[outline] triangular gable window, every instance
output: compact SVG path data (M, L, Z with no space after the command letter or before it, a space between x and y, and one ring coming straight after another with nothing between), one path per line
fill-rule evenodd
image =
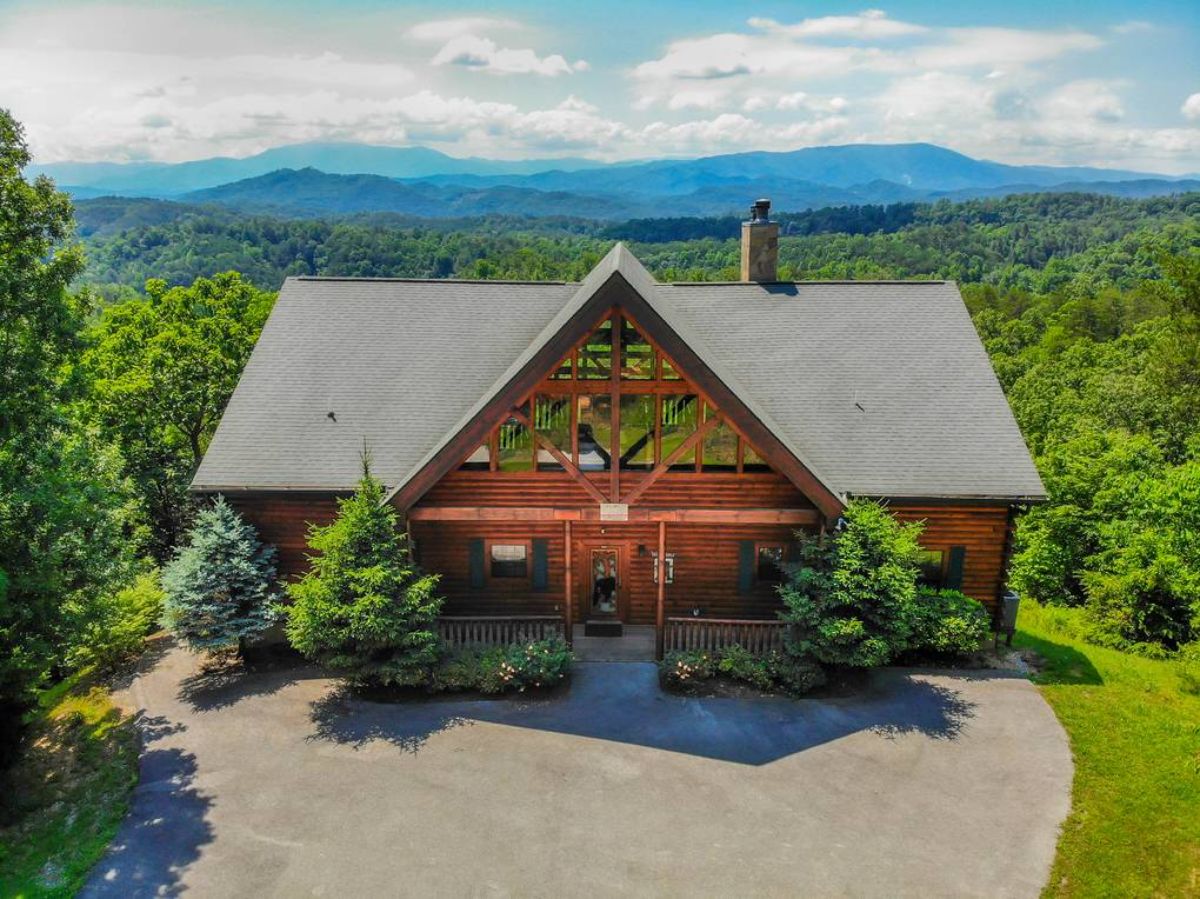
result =
M525 403L497 427L487 442L462 464L464 469L509 472L564 471L564 460L581 472L611 471L615 463L621 471L648 472L665 464L671 472L749 473L771 471L760 454L702 395L632 319L618 311L603 320L546 377Z

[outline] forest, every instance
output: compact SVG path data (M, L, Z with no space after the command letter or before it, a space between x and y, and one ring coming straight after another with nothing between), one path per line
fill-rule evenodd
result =
M658 278L669 280L737 279L737 221L732 219L637 220L620 224L504 217L419 223L393 216L289 220L156 201L104 199L73 204L47 180L24 177L30 160L19 124L0 114L0 191L7 200L0 226L0 703L6 735L44 687L84 665L112 665L138 648L161 600L155 573L174 553L194 514L185 491L285 276L304 274L576 280L618 239L627 240ZM782 215L782 278L951 278L958 281L1051 496L1020 521L1011 585L1041 602L1085 609L1089 640L1160 657L1194 650L1200 629L1200 194L1136 200L1076 194L1034 194L996 199L818 210Z

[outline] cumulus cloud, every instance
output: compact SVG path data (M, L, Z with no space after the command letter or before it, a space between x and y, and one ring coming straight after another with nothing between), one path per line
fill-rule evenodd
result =
M471 34L462 34L449 39L432 59L433 65L452 65L501 75L520 74L532 74L551 77L586 70L588 64L581 60L573 64L568 62L562 55L556 54L540 57L531 49L513 49L500 47L492 39Z
M434 42L443 42L465 34L476 34L492 30L517 28L519 24L512 20L479 16L441 19L423 22L409 27L404 34L415 40Z
M1181 108L1182 115L1191 120L1200 120L1200 91L1190 95L1184 102Z
M854 16L830 16L807 19L791 25L785 25L768 18L751 18L747 24L764 31L796 37L842 37L872 39L895 38L924 33L930 29L920 25L889 19L883 10L871 9Z

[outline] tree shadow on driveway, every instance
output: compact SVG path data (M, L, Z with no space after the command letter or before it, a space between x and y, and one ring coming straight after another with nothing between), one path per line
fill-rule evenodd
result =
M939 740L955 740L974 713L974 706L957 691L896 668L873 673L866 688L858 695L834 698L692 698L662 692L653 663L577 663L569 690L547 698L492 699L441 699L379 704L339 691L313 703L311 717L316 729L310 738L358 747L382 739L407 752L417 752L432 736L468 724L484 722L618 742L749 765L762 765L864 730L892 740L912 733ZM981 675L955 674L965 680Z
M212 801L198 792L193 785L197 769L195 755L178 748L154 747L155 742L186 730L186 725L160 717L149 717L141 714L137 722L143 744L139 762L140 780L133 797L131 808L104 857L92 872L79 897L129 897L176 895L179 891L179 879L184 869L199 857L201 847L213 841L213 827L206 818Z

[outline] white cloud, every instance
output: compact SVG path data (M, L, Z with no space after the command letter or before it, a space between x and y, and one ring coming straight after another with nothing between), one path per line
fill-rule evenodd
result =
M1104 45L1104 41L1096 35L1080 31L1042 31L988 27L984 28L953 28L945 30L943 40L919 48L914 55L915 61L921 68L1010 69L1055 59L1070 53L1098 49Z
M925 26L889 19L883 10L872 9L853 16L830 16L808 19L792 25L784 25L770 18L751 18L747 24L760 30L797 37L843 37L869 39L883 39L909 36L929 31Z
M520 26L512 20L489 17L475 16L443 19L427 21L412 26L404 33L409 37L416 40L431 42L443 42L465 34L471 34L500 29L513 29Z
M1184 102L1181 107L1181 111L1184 116L1191 120L1200 120L1200 91L1190 95Z
M555 53L541 58L532 49L514 49L499 47L492 39L471 34L463 34L450 38L432 59L432 65L450 65L502 75L517 74L532 74L551 77L586 70L586 62L569 63L563 56Z

